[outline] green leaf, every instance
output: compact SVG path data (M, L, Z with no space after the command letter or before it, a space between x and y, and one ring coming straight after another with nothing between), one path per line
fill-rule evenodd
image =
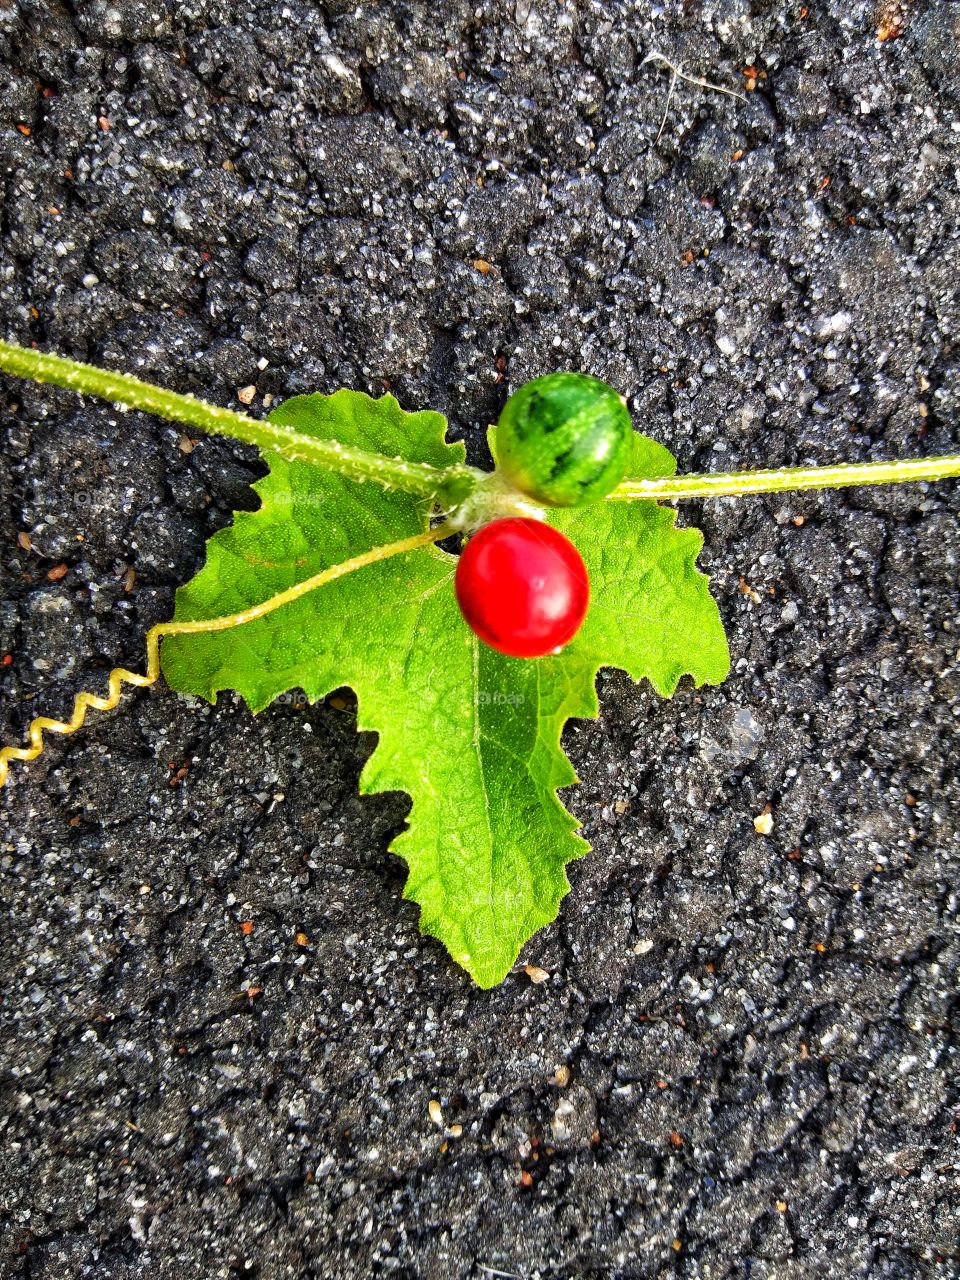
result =
M647 501L602 503L549 516L579 547L591 573L592 603L583 629L561 655L532 661L507 658L480 644L461 619L452 588L456 558L435 547L418 549L349 574L256 621L223 632L168 637L162 648L163 672L172 688L214 701L219 690L237 689L255 713L282 692L299 687L313 701L346 684L358 694L358 728L377 731L379 741L361 776L363 793L402 789L413 798L408 827L391 846L409 865L405 896L421 904L421 929L438 937L482 987L502 981L532 933L554 919L568 885L564 864L588 851L555 791L577 780L559 745L564 721L597 714L595 678L599 666L618 666L669 696L684 673L706 683L722 681L729 664L719 613L693 561L703 541L696 531L674 529L675 513ZM425 502L266 453L270 473L255 486L263 504L211 538L206 566L177 595L177 621L235 613L362 551L418 534L429 525ZM404 459L448 466L462 460L462 446L444 443L444 419L434 412L403 414L395 400L343 391L288 400L270 416L299 430ZM675 464L668 451L638 435L632 476L671 474Z

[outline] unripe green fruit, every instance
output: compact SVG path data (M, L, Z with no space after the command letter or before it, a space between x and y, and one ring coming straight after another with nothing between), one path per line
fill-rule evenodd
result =
M633 427L625 402L615 389L591 376L570 372L558 372L534 379L521 386L505 403L496 428L497 462L509 481L520 491L547 505L576 506L604 498L623 478L631 458Z

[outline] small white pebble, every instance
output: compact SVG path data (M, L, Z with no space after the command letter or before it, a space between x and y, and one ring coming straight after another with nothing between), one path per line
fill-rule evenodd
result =
M256 394L256 387L253 383L237 390L237 399L242 403L246 405L251 404Z
M443 1127L443 1120L441 1104L438 1099L431 1099L428 1105L428 1110L431 1121L438 1127Z
M737 350L737 344L733 337L727 334L721 334L716 340L716 345L723 354L729 357L734 355Z
M847 332L853 323L854 317L850 312L840 311L832 315L818 317L814 324L818 337L827 338L841 335Z
M769 812L764 812L754 818L754 826L757 833L763 835L770 835L774 826L773 814Z

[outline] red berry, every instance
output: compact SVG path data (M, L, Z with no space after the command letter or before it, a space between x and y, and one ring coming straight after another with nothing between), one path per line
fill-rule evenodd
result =
M484 526L469 540L458 561L455 583L458 602L467 624L486 644L510 656L532 658L555 652L572 639L584 619L589 599L589 577L580 553L564 535L541 521L528 518L505 518Z

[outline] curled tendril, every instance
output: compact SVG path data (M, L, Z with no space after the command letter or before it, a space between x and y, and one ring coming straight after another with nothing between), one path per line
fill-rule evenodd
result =
M377 547L330 567L250 608L228 615L202 620L159 623L146 633L146 670L142 675L121 667L113 668L108 675L108 692L104 697L85 690L76 695L70 720L63 721L44 716L35 717L27 727L28 746L7 746L0 749L0 789L6 784L10 761L33 761L45 748L44 733L71 735L83 726L88 710L111 711L119 704L125 685L147 687L155 683L160 675L160 642L165 636L221 631L255 620L342 576L373 563L438 542L454 531L448 522L426 532L383 546Z
M82 727L88 710L111 711L118 705L126 684L144 688L155 683L159 674L159 628L154 627L146 637L148 658L146 674L139 674L120 667L111 670L108 679L108 692L106 696L100 696L88 691L82 691L75 696L72 715L67 722L39 715L31 721L27 729L28 747L7 746L0 749L0 788L4 787L8 774L10 761L33 761L44 751L44 732L66 735L72 734Z

